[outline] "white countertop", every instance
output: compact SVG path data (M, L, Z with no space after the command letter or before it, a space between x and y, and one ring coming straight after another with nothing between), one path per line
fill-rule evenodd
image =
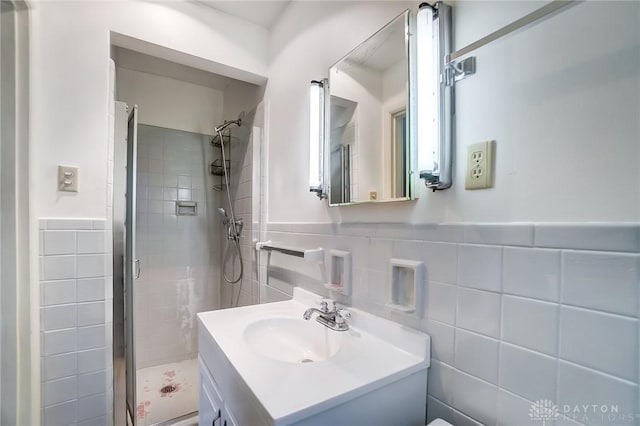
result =
M325 361L306 363L291 363L271 359L251 349L243 338L246 327L262 319L275 318L300 318L308 307L318 307L319 296L296 287L293 300L200 313L198 317L202 326L212 338L276 424L291 423L335 406L429 367L430 353L430 339L428 335L356 309L351 309L350 330L342 332L330 330L313 319L309 321L310 325L323 328L328 333L340 333L341 346L337 353Z

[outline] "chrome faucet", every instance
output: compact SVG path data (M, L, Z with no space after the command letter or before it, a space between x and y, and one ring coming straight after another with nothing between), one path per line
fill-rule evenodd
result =
M303 319L310 320L314 312L318 314L316 321L335 331L345 331L349 329L349 325L344 321L351 318L351 313L344 309L338 308L335 302L333 302L333 308L329 310L327 301L322 301L320 309L314 308L310 308L305 311L303 315Z

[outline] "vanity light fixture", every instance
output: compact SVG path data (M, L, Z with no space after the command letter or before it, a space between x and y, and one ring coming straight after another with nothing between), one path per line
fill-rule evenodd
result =
M453 81L448 78L448 68L445 64L452 47L452 28L451 7L441 2L433 4L421 3L417 16L417 59L418 151L418 166L420 178L424 179L426 187L435 191L449 188L452 183L453 105Z
M325 99L328 80L324 79L320 81L316 80L312 80L310 84L309 134L310 139L309 164L309 184L310 192L315 192L318 197L322 199L327 197L326 191L324 167L325 167L324 137L325 127Z

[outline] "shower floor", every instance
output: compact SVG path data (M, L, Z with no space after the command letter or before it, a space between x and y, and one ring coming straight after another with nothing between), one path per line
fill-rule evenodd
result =
M137 371L137 410L136 414L138 425L150 426L159 423L165 422L198 410L198 399L199 383L198 364L197 359L188 360L141 369ZM167 392L169 385L176 390L163 394L163 387ZM197 419L193 424L197 424ZM181 425L186 423L180 422Z

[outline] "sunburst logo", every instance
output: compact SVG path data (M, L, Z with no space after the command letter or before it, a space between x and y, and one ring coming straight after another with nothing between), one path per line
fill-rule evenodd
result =
M542 426L546 426L546 422L549 421L555 420L559 418L559 411L557 406L552 401L548 400L539 400L530 405L529 412L529 417L533 420L542 421Z

